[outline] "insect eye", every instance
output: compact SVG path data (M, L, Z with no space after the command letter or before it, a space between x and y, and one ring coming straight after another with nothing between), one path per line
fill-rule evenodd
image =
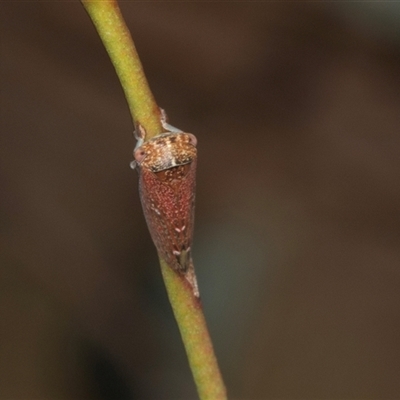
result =
M140 164L142 162L146 155L145 151L144 151L140 148L134 151L134 157L136 161L136 162Z
M197 145L197 139L193 134L189 133L188 136L189 136L189 140L190 144L194 146L195 148Z

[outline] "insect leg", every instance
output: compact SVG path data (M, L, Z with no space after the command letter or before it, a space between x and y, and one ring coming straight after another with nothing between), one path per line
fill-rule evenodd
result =
M164 129L168 132L176 133L180 133L184 132L182 130L171 125L167 122L168 117L164 109L160 108L160 117L161 123Z

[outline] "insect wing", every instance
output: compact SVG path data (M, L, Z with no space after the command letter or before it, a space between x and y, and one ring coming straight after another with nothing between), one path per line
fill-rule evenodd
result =
M172 268L186 272L191 262L191 251L194 221L195 182L196 166L197 161L195 157L191 162L157 172L144 168L140 170L139 188L142 205L151 236L159 253Z

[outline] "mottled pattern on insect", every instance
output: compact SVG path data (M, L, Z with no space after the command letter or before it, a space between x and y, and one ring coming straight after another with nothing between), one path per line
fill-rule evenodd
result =
M194 135L187 133L168 132L156 136L135 149L134 156L139 174L139 192L145 216L151 236L160 255L173 269L184 276L191 285L195 295L199 296L191 255L194 218L195 184L195 179L197 159L197 141Z

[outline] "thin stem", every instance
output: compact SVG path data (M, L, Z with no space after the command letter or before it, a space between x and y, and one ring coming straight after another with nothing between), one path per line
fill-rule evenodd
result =
M142 125L146 132L146 140L151 138L163 132L160 117L160 112L149 87L140 61L131 37L115 0L81 0L93 22L117 72L129 106L133 121ZM193 293L186 280L160 259L161 268L168 295L182 338L199 395L201 400L223 400L227 398L224 384L217 363L199 299Z
M140 123L146 132L146 140L164 132L160 121L160 112L149 86L133 41L119 9L117 1L113 0L81 0L82 3L92 20L115 68L125 94L132 117L135 123Z
M193 295L192 289L187 283L185 279L174 271L162 260L160 260L161 268L168 295L182 338L189 362L197 388L200 399L205 400L222 400L227 399L226 391L214 352L201 305L200 300Z

